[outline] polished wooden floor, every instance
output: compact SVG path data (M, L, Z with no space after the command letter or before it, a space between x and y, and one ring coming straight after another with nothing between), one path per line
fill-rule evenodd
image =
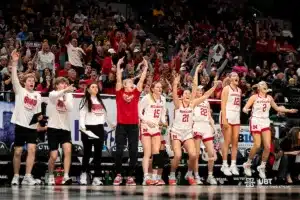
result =
M266 186L256 187L234 186L153 186L149 187L137 186L104 186L100 187L88 186L35 186L33 187L0 187L0 199L7 200L13 199L14 200L97 200L102 199L109 200L113 199L124 200L145 200L156 199L154 200L163 199L197 199L218 200L216 199L225 200L237 200L241 199L248 200L300 200L300 186Z

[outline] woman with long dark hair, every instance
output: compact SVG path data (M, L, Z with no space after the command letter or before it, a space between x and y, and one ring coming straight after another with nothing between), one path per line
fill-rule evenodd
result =
M111 125L107 120L107 114L105 106L100 96L99 89L97 83L92 83L87 86L85 94L80 104L80 125L82 144L83 142L84 154L82 164L82 173L80 177L80 184L85 185L87 184L87 173L88 173L90 157L92 153L92 147L94 144L94 170L95 172L93 180L92 185L103 185L100 179L101 171L101 163L102 151L104 143L104 125L106 121ZM90 131L100 138L94 139L96 138L91 138L84 132Z
M295 181L299 181L300 176L299 175L299 163L296 161L298 156L300 155L300 127L293 127L289 132L287 136L282 140L280 144L280 148L281 148L283 153L281 159L281 161L279 169L280 173L280 177L285 178L286 178L286 183L291 184Z

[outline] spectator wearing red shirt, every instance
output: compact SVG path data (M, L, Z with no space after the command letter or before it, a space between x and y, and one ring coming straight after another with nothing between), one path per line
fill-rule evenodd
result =
M112 55L117 53L116 52L115 50L111 48L112 49L108 49L108 53L109 55L104 58L102 68L102 75L108 76L108 75L112 68L113 64L112 59Z
M268 41L267 50L269 53L276 53L277 51L277 47L276 36L273 36L271 40Z
M71 63L69 62L65 62L64 68L59 71L58 73L58 77L68 77L68 72L71 68Z
M139 130L138 126L139 122L138 113L138 104L141 93L143 89L143 84L146 77L147 72L148 68L148 64L146 60L143 61L143 65L145 66L139 81L136 88L134 85L132 79L125 79L123 85L122 80L122 73L121 66L124 62L123 58L118 61L117 66L117 74L116 93L117 115L117 120L116 135L115 139L116 143L116 156L115 161L116 173L117 175L114 180L114 185L120 185L122 182L122 178L121 174L122 164L123 151L124 147L127 143L128 138L129 150L129 157L130 159L128 176L127 180L126 185L137 185L132 177L133 172L135 168L137 160L138 147L139 135Z

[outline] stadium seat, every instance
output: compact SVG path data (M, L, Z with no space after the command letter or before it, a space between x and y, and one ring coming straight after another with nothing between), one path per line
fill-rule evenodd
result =
M126 146L124 146L123 156L122 163L127 163L129 158L129 156L128 147ZM116 154L116 146L114 146L110 148L110 151L113 158L115 158Z
M5 143L0 141L0 183L4 183L11 179L12 173L12 157L10 151L7 147Z

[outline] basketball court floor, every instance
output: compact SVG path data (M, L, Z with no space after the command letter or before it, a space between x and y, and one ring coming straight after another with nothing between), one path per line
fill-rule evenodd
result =
M114 199L123 200L145 200L156 199L154 200L163 199L196 199L219 200L289 200L300 200L300 186L266 186L256 187L234 186L144 186L83 186L35 186L33 187L0 187L0 199L7 200L13 199L14 200L97 200L101 199L110 200Z

